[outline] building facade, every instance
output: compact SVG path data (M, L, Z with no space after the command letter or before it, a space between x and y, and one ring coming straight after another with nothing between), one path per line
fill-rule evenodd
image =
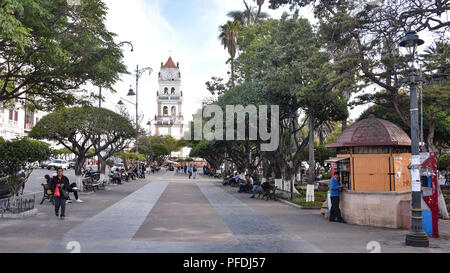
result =
M0 104L0 136L5 140L11 140L26 137L32 129L39 121L42 117L49 113L41 111L34 111L29 109L25 107L6 107ZM51 145L51 148L56 149L63 147L57 144L57 142L53 141L44 141Z
M157 93L157 113L155 121L155 135L160 136L171 136L178 140L183 137L184 123L184 118L182 113L183 105L183 93L181 89L181 74L178 62L176 65L171 57L169 57L165 64L161 63L161 67L158 76L159 89ZM182 151L172 153L171 157L182 157Z
M3 139L7 140L11 140L17 138L21 138L27 136L28 134L34 126L46 113L39 111L33 111L25 107L21 108L15 107L9 107L7 108L0 105L0 135Z

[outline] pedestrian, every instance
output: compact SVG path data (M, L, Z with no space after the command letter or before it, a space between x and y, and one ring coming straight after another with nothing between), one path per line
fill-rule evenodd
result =
M63 175L63 170L61 167L57 168L57 176L53 177L50 184L51 189L54 195L55 207L55 214L58 218L59 214L59 209L61 206L61 212L60 219L63 220L65 216L65 208L66 200L62 191L67 191L69 187L69 181L67 177ZM55 191L58 186L59 196L55 196L56 192Z
M340 197L340 193L345 185L341 183L339 179L339 173L335 171L334 176L330 181L329 183L331 202L330 221L333 222L337 222L346 223L342 218L339 206Z
M196 165L194 165L193 170L193 179L196 179L197 173L197 169Z
M187 170L187 165L185 163L184 168L184 174L186 174Z
M449 184L450 180L450 170L449 172L445 171L444 173L445 181L445 185Z
M189 179L191 179L192 173L192 165L189 165L188 169Z

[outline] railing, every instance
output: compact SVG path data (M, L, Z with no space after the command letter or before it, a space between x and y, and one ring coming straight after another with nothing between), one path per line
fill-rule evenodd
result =
M28 211L34 209L35 200L35 196L34 194L32 198L24 198L23 196L17 197L16 201L16 205L14 208L11 203L11 198L0 199L0 214L9 213L20 213Z

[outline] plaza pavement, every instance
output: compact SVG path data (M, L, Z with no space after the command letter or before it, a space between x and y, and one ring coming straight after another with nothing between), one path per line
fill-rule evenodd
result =
M250 194L236 193L237 189L222 185L218 179L211 179L200 176L190 180L182 174L163 172L120 185L112 185L93 194L83 194L79 196L84 202L67 204L66 220L62 221L54 217L54 207L46 200L43 205L36 205L39 211L38 215L22 220L0 219L0 252L70 252L73 241L80 245L80 252L187 253L279 253L318 252L369 252L366 245L372 241L379 242L382 252L450 252L450 221L440 220L440 239L430 238L430 248L416 248L404 246L404 240L407 230L367 227L330 222L325 220L318 210L298 209L279 202L250 199ZM40 195L35 196L40 202Z

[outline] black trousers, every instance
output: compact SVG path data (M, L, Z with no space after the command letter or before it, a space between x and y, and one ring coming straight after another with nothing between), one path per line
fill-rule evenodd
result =
M342 219L340 210L339 205L339 196L334 196L336 197L331 197L331 204L330 219L328 220L333 221L340 221L344 220Z
M55 213L58 213L59 209L60 206L61 208L61 216L65 216L66 199L65 199L61 197L54 197L55 205Z
M76 187L76 183L73 183L69 185L68 192L70 192L68 193L73 192L76 200L78 200L78 195L77 191L73 190L74 187Z

